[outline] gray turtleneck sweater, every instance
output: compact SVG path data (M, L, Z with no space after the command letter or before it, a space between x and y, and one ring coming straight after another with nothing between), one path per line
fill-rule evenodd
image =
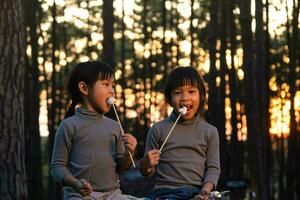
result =
M125 150L122 141L121 132L117 122L95 112L92 112L82 108L76 108L74 116L64 119L59 126L55 136L53 155L50 169L52 175L56 181L61 182L66 175L72 175L79 179L83 178L89 181L95 191L111 191L119 187L119 180L116 171L116 166L118 162L124 155ZM71 187L65 187L64 192L67 196L75 192Z
M219 151L219 138L217 129L208 123L198 114L191 120L184 121L180 120L174 129L162 150L159 163L156 167L156 171L157 175L155 188L174 188L182 186L196 186L201 187L201 185L207 182L211 182L216 186L220 174ZM159 149L162 145L177 117L173 111L170 117L154 124L148 132L145 153L152 149Z

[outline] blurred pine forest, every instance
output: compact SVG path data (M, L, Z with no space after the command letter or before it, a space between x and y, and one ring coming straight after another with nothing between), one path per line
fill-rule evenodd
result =
M78 62L90 60L102 60L114 68L116 80L115 90L118 101L117 107L124 129L134 135L138 141L136 161L141 158L144 152L144 144L148 129L153 123L166 117L171 109L164 101L163 86L168 73L177 66L192 66L198 69L204 77L208 92L206 108L206 120L218 128L220 140L220 151L222 172L217 190L228 190L243 196L230 199L289 200L300 199L300 59L300 18L299 14L300 0L125 0L2 0L0 4L0 150L0 199L40 199L51 200L58 199L59 189L49 174L49 166L56 129L63 118L68 97L65 92L65 84L68 73ZM114 112L106 114L114 119Z

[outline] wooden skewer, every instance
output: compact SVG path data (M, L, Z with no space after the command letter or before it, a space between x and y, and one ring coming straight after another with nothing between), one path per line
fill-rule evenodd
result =
M114 97L109 97L111 98L107 99L107 103L113 106L114 111L118 122L119 126L120 127L122 136L124 135L124 131L121 124L117 111L115 106L116 100ZM130 151L129 152L128 150L129 154L133 167L135 168L136 166L134 162L133 157Z
M181 116L186 114L187 110L187 108L185 107L183 107L179 109L179 113L180 113L177 118L169 132L160 149L159 150L160 154L166 142L170 136L173 130Z

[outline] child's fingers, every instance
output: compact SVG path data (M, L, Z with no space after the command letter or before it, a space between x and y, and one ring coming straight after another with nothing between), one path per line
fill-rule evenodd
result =
M152 165L157 165L159 161L159 159L152 159L151 162Z
M158 163L160 159L160 155L159 152L155 151L151 151L149 152L148 153L149 163L151 166L152 167L156 166Z
M136 144L137 142L136 138L129 134L125 135L122 136L123 141L127 141L133 144Z
M86 181L86 182L83 184L82 189L86 190L92 188L91 184L90 183Z
M125 144L125 148L129 150L130 152L134 152L135 148L136 147L132 145L128 143L129 144Z
M160 151L157 149L153 149L148 152L150 152L154 154L160 154Z
M136 140L132 135L128 134L124 134L122 137L123 142L126 148L127 148L132 152L134 151L137 145L137 141Z
M81 194L83 194L85 196L89 195L93 190L92 185L91 187L90 183L86 183L81 189L80 192L81 190Z
M130 134L124 134L122 137L123 141L136 141L135 137Z
M159 159L160 158L160 154L155 153L153 154L148 154L148 157L154 159Z
M134 140L130 140L132 139L126 140L127 139L123 140L124 145L128 145L126 144L133 146L134 148L137 144L138 143Z
M153 149L152 151L151 149L148 153L149 156L160 156L160 154L159 150Z
M126 133L121 137L124 138L134 138L135 140L134 136L130 135L132 134Z

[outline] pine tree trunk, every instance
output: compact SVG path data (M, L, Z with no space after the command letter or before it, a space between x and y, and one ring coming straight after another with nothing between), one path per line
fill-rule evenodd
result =
M39 104L40 84L38 80L39 75L38 62L38 36L37 32L38 24L38 1L34 0L29 0L31 1L25 4L25 14L26 24L29 28L29 32L28 32L30 40L28 44L31 49L31 57L27 56L26 74L25 81L25 99L24 99L26 107L25 108L25 122L26 150L26 167L28 183L28 197L33 200L38 199L43 199L42 169L41 158L41 141L39 129Z
M193 9L194 5L194 1L196 0L191 0L191 8L190 25L190 40L191 44L190 61L190 66L196 67L195 59L194 48L194 39L195 29L193 25L193 21L195 17L194 16L194 11Z
M288 141L288 147L287 166L286 177L288 185L286 193L287 194L286 199L299 199L300 193L297 189L299 189L299 159L299 155L295 154L297 151L297 126L295 114L295 107L294 100L296 92L296 83L297 76L296 78L297 71L296 73L297 61L297 54L298 34L299 30L298 28L299 20L298 22L299 14L299 0L297 6L295 1L293 1L293 15L291 27L290 26L288 18L286 25L287 27L287 37L289 53L290 63L289 73L290 97L291 104L290 115L290 133ZM292 32L290 34L290 27ZM285 9L288 11L288 8ZM298 62L299 64L299 59Z
M243 49L243 67L245 74L244 78L245 86L245 101L247 124L248 151L249 153L248 158L249 174L251 189L257 192L257 176L256 169L258 168L257 163L256 157L257 151L257 145L256 141L257 139L258 129L257 125L258 123L257 108L256 104L257 100L256 94L256 88L255 73L253 62L254 57L253 46L253 35L251 27L252 19L251 12L251 1L246 1L240 0L240 12L241 10L240 18L241 30Z
M217 32L218 10L219 4L218 6L218 1L211 1L210 10L210 17L211 19L209 25L209 32L208 36L209 50L210 66L208 82L209 86L208 110L207 115L207 120L211 123L215 125L214 120L215 119L216 119L217 108L218 102L217 103L218 95L218 91L216 83L217 74L216 63L216 57L217 49L216 51Z
M267 116L268 108L265 95L268 90L266 83L267 83L266 78L265 46L265 34L263 29L264 25L263 20L263 5L262 0L256 0L255 4L256 20L255 45L255 49L256 57L255 61L256 66L256 70L255 75L256 73L257 89L257 102L258 110L257 108L258 113L257 114L259 119L257 124L255 125L259 127L258 137L256 141L257 141L258 152L257 156L258 162L258 195L259 199L265 200L269 199L268 190L267 163L267 159L266 152L267 154L266 145L266 141L268 132L267 127L267 120L266 122Z
M115 68L115 52L114 33L114 29L113 24L114 26L113 4L113 0L103 0L102 19L103 17L103 44L102 61L106 62L108 64L113 68Z
M271 124L269 110L268 110L270 102L270 90L268 86L269 85L270 75L270 65L271 67L270 60L270 51L269 53L270 45L269 22L269 0L266 0L265 5L265 11L266 9L265 16L266 21L265 24L265 28L266 26L265 33L265 53L266 73L266 86L268 89L265 94L265 100L267 107L265 113L266 111L266 121L267 139L266 143L267 155L267 161L268 165L266 175L268 178L268 190L267 192L269 196L270 199L271 197L271 183L273 166L272 159L272 152L271 135L269 131Z
M123 123L123 126L124 130L127 130L126 115L126 102L125 89L127 88L126 79L125 73L126 74L125 66L126 52L126 37L125 33L126 29L125 18L125 0L122 0L122 10L121 29L122 33L121 44L121 50L120 54L121 60L121 69L122 73L121 80L122 93L121 93L123 109L122 113L122 117L121 119Z
M238 100L237 89L236 64L234 58L236 51L237 46L237 42L235 38L236 36L236 32L235 17L233 13L235 6L235 0L229 0L228 11L229 29L230 39L231 61L231 68L229 72L230 97L232 113L231 111L231 118L232 132L231 136L230 155L231 162L230 165L231 174L230 178L237 179L243 179L243 153L242 142L238 141L237 128L237 113L236 104Z
M48 145L49 163L51 162L54 142L55 132L57 120L56 121L57 117L56 111L57 105L57 73L56 69L57 59L55 52L58 48L57 37L57 23L56 19L57 13L57 9L55 1L54 0L51 10L51 14L53 19L52 24L52 30L51 41L52 45L51 54L52 67L51 86L51 95L48 96L48 98L51 98L51 102L50 106L48 110L48 126L49 132L48 141ZM51 199L55 199L59 193L57 184L54 180L49 171L48 188L48 196L49 200Z
M1 48L0 53L0 134L0 153L0 199L10 200L17 199L23 200L27 199L26 173L25 170L25 142L24 119L24 92L25 54L25 29L23 25L23 1L18 1L2 0L0 7L0 44Z
M114 12L113 4L114 0L103 0L102 10L103 28L103 49L101 58L103 62L107 63L108 65L114 69L115 69L115 50L114 31L114 26L113 28L114 22L114 17L113 10ZM116 116L112 108L110 111L104 115L108 117L116 120Z
M220 37L221 42L220 53L220 85L219 89L220 91L218 107L217 122L217 127L219 132L220 142L220 152L222 152L220 155L220 160L222 168L222 172L220 177L219 184L221 187L225 185L225 181L228 180L229 170L228 172L227 155L227 142L225 132L226 132L225 125L225 100L226 96L225 91L226 82L225 77L227 73L227 69L228 69L226 61L227 38L227 28L228 30L227 23L227 12L226 12L228 8L227 1L229 0L222 0L220 6L221 10L221 17L219 25Z
M143 96L144 100L144 106L143 104L144 109L143 111L144 125L143 129L145 130L149 127L148 124L150 124L148 119L149 111L146 104L147 99L146 98L146 94L148 93L147 82L149 70L148 70L150 67L148 58L144 58L146 57L144 55L142 59L143 65L143 76L142 74L143 80L143 88L144 92ZM148 25L147 19L149 10L149 0L143 0L143 9L142 20L143 26L142 31L144 36L143 41L143 43L144 47L145 47L149 39L149 34L147 29Z

